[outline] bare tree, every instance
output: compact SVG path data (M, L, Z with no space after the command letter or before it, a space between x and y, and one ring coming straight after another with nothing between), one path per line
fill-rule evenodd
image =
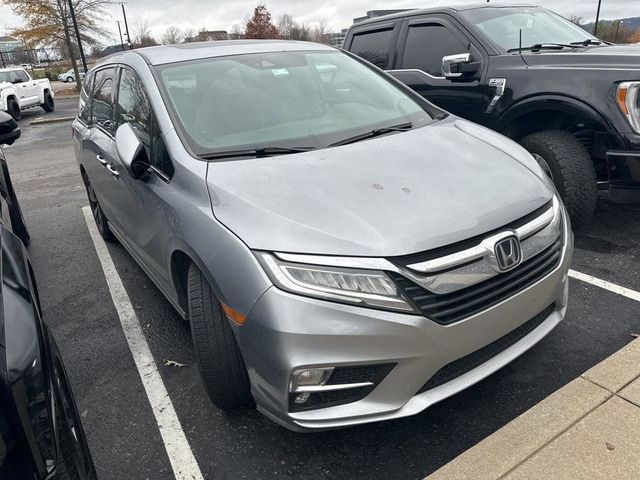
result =
M281 38L291 40L293 31L297 28L297 24L292 16L288 14L283 14L278 17L277 24L277 28Z
M151 34L151 30L148 19L143 18L137 22L136 27L136 32L133 43L135 48L145 47L158 45L158 43Z
M321 18L316 24L313 28L311 32L311 40L318 43L329 43L328 32L328 20L325 18Z
M166 45L167 44L176 44L180 43L184 40L185 36L181 29L175 26L169 26L165 31L161 38L161 43Z
M244 32L240 24L234 24L229 35L229 39L235 40L244 38Z

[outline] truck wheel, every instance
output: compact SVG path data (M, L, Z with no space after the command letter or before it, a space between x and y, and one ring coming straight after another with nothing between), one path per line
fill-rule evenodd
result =
M12 116L14 120L19 121L21 118L21 110L19 105L17 101L13 98L12 98L7 101L7 112Z
M566 207L573 226L577 228L587 223L591 218L596 207L597 195L597 185L594 167L590 155L584 146L575 136L568 132L559 130L549 130L532 134L522 139L521 143L539 162L551 177Z
M47 91L44 95L44 102L41 106L45 112L53 112L55 108L55 105L54 100L51 94Z
M192 337L201 376L206 390L210 398L217 407L223 410L229 410L251 406L253 403L247 371L233 332L219 302L205 277L195 264L191 264L188 275L188 314L191 326Z

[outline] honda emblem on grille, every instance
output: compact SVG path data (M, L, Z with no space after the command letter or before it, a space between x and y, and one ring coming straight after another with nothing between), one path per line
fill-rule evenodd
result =
M518 265L522 258L522 254L519 239L515 236L510 236L497 242L496 243L494 249L495 258L498 266L501 271L506 271L511 269Z

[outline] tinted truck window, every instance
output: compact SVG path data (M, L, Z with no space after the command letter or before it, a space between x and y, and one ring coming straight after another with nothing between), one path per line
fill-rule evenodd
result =
M433 76L442 76L442 57L449 55L463 53L468 51L462 42L450 31L445 26L437 24L427 24L425 25L413 26L409 28L402 63L402 68L407 69L419 69Z
M351 44L350 51L380 68L387 68L389 57L389 51L393 29L385 29L356 34L353 39Z

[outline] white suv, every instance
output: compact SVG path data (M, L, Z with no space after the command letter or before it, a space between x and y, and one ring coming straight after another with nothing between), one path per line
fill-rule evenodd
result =
M22 110L33 107L40 106L47 112L51 112L55 109L54 98L54 93L48 79L44 79L34 80L23 68L8 68L4 69L0 69L0 111L6 111L16 120L20 119Z

